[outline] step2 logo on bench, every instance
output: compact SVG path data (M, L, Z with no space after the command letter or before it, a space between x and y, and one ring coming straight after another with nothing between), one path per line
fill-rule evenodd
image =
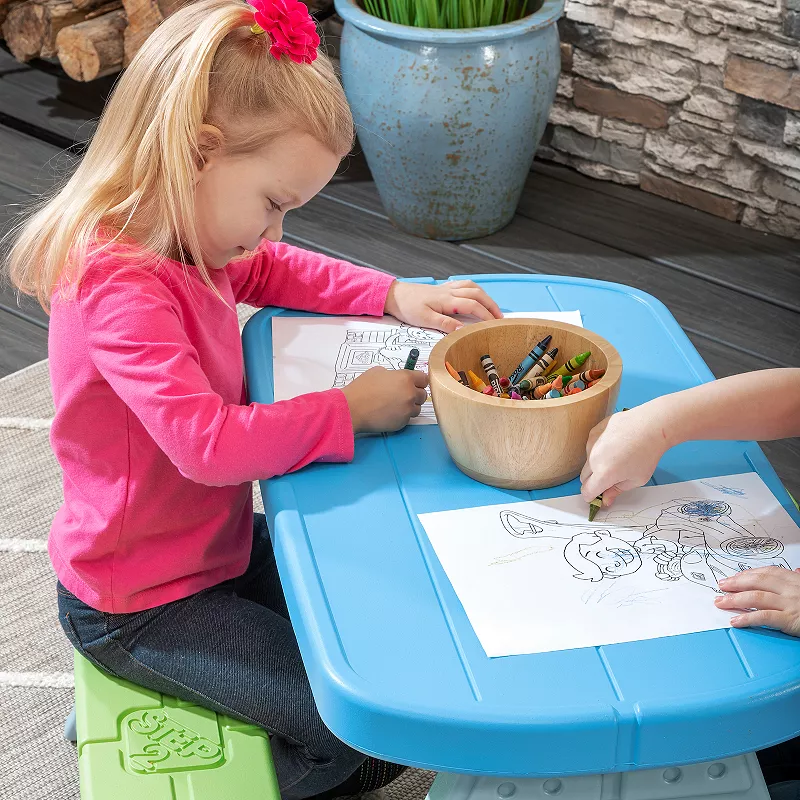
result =
M126 769L132 773L142 774L180 771L220 766L225 761L222 747L172 718L163 710L146 709L134 711L123 718L122 723L125 739L124 753Z

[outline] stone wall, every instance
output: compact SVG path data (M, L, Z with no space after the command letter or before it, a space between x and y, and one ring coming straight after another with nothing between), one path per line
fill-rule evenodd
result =
M562 69L557 98L538 156L569 165L590 176L631 185L759 230L800 238L800 0L613 0L567 0L565 17L561 21Z

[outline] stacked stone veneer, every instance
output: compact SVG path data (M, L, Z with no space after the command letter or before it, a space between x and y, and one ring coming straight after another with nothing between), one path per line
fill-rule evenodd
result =
M800 238L800 0L567 0L565 17L561 20L562 70L557 97L538 156L569 165L590 176L631 185L760 230Z

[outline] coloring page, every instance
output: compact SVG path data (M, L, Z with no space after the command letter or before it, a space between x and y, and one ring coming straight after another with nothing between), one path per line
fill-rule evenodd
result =
M274 394L275 401L290 399L306 393L344 387L365 371L375 366L402 370L411 348L417 348L420 353L416 368L427 372L429 355L434 345L445 335L441 332L407 325L389 316L378 318L356 317L295 317L279 315L272 319ZM581 325L580 311L568 312L517 312L506 314L506 318L536 317ZM423 406L419 417L411 419L411 424L436 424L433 403L429 400ZM463 322L468 324L477 320L464 318Z
M712 600L720 592L718 581L737 572L767 566L789 569L800 567L800 530L755 472L706 480L645 487L622 494L611 509L602 509L591 524L587 520L589 505L578 496L424 514L418 517L488 657L611 644L728 627L732 613L717 609Z

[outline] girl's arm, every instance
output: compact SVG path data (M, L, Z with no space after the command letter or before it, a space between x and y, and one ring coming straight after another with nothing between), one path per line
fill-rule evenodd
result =
M395 278L376 270L359 267L347 262L281 243L264 242L251 259L236 260L226 267L237 303L246 303L257 307L277 306L321 313L381 316L384 312L388 291Z
M174 299L159 280L134 269L118 268L111 279L81 284L79 303L88 352L99 372L135 416L182 475L198 483L217 486L238 484L294 471L313 461L347 461L353 457L354 433L347 401L343 391L334 389L268 405L256 403L241 405L226 402L214 391L183 328Z
M589 501L602 493L606 507L622 492L643 485L648 481L665 451L683 441L721 439L767 440L800 435L800 369L772 369L732 376L658 398L625 412L610 416L591 431L587 446L587 460L581 475L583 497Z

